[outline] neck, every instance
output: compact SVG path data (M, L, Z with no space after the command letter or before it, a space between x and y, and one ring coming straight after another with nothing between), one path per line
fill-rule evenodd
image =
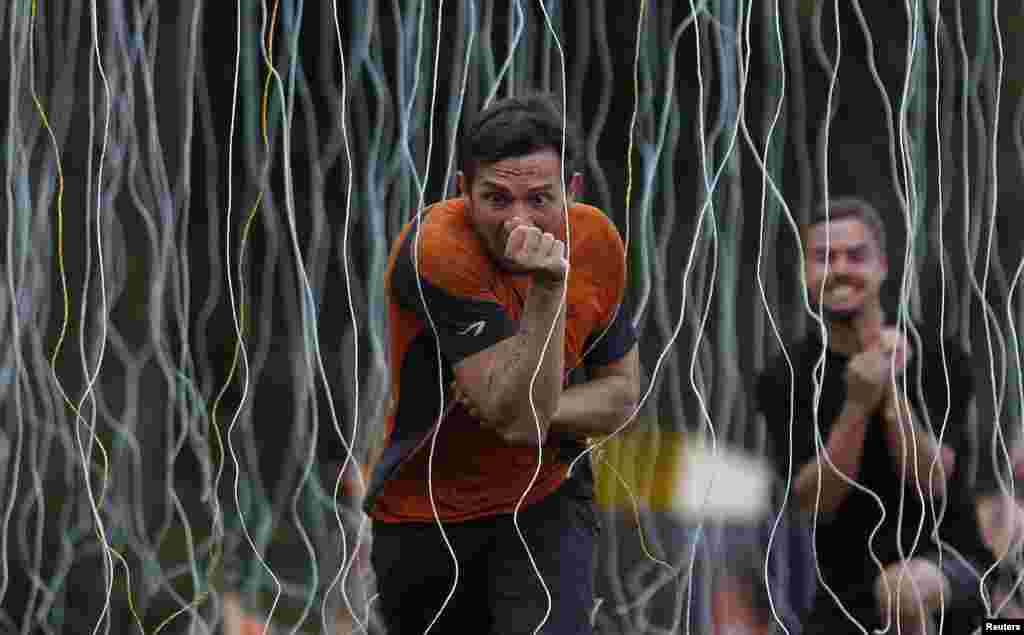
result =
M856 317L848 321L831 321L827 322L829 338L829 348L843 354L850 355L857 354L866 348L865 342L874 341L885 322L885 313L877 299L866 306Z

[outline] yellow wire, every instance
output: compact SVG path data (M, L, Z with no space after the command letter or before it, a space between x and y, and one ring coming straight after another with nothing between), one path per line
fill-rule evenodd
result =
M268 110L270 86L273 72L273 66L272 68L274 34L279 4L279 0L275 0L274 6L272 12L269 31L267 35L268 40L267 45L267 60L266 64L268 68L261 103L261 129L265 147L269 145L268 134Z
M70 317L70 301L64 259L64 217L63 213L64 173L59 149L55 135L49 122L44 108L38 97L35 85L34 73L30 80L30 89L32 98L41 119L42 123L50 138L55 154L58 178L57 203L57 244L58 268L60 276L63 301L63 317L59 336L50 360L50 364L56 380L55 364L63 344L66 335ZM34 40L35 22L37 12L37 0L32 0L31 9L30 40L30 48ZM77 409L65 395L64 400L77 413Z
M64 171L57 140L37 91L35 83L35 72L30 78L30 93L43 126L49 137L54 150L58 180L56 208L57 208L57 255L63 303L62 319L60 331L50 359L50 368L63 400L75 415L75 421L84 419L79 408L71 401L61 386L56 369L56 361L60 354L66 337L70 320L70 294L68 288L64 252L64 223L63 202L65 187ZM144 628L136 610L130 585L130 570L122 554L110 544L104 546L117 556L124 566L126 574L126 588L130 612L143 632ZM31 0L29 48L34 47L36 18L38 14L37 0ZM103 482L108 483L110 461L105 447L100 440L98 446L102 461ZM106 488L98 495L98 500L102 501ZM97 536L104 543L102 536L97 528ZM98 501L93 501L94 505L98 505Z

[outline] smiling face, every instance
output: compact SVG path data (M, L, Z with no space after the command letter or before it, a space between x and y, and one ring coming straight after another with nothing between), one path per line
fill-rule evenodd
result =
M512 157L478 166L471 183L463 173L458 175L459 188L466 200L467 217L491 256L502 268L514 272L519 271L514 264L504 257L505 245L510 231L517 225L531 225L564 241L565 235L564 204L573 202L581 180L581 175L573 175L567 200L562 188L560 176L562 166L558 153L552 149L543 149L518 157Z
M866 308L875 307L880 303L880 290L887 274L886 259L871 229L859 219L850 217L830 222L827 228L823 222L811 226L805 230L805 272L808 294L814 308L821 302L826 316L830 321L849 322L863 313ZM820 294L824 281L824 295ZM829 272L826 279L826 265Z

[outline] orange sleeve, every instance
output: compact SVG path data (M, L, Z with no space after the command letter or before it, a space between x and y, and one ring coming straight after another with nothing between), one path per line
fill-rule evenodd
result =
M436 328L442 351L449 362L455 363L517 333L517 327L492 289L492 272L484 255L475 246L473 235L466 236L463 229L444 222L443 212L439 218L428 218L413 226L406 235L397 254L390 281L390 288L394 300L406 310L414 311L427 326Z
M617 307L623 302L625 296L627 267L624 243L614 223L599 209L582 205L583 212L578 230L580 234L577 241L573 240L575 248L571 258L571 265L578 275L586 276L598 293L602 309L601 327L607 325L614 315Z
M417 256L413 264L418 267L419 274L423 279L455 296L486 301L499 302L492 289L493 274L486 259L470 241L476 237L442 222L424 222L419 233ZM416 240L415 227L411 239Z
M617 228L600 210L584 206L582 218L583 222L579 223L579 241L573 240L574 252L570 257L573 272L587 279L587 283L597 297L600 307L597 326L587 339L585 365L598 366L615 362L630 351L637 342L637 335L631 321L632 316L624 307L626 295L627 267L625 247Z

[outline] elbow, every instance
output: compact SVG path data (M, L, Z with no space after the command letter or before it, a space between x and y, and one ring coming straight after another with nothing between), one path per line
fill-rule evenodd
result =
M793 486L793 490L799 509L809 517L817 517L818 521L827 524L831 522L849 493L849 486L827 465L818 466L813 459L801 468L795 475ZM859 469L854 469L847 476L852 480L856 480ZM819 468L821 472L820 481L818 472Z
M642 398L642 392L639 383L635 381L631 381L625 395L625 402L624 400L626 418L632 417L641 404Z
M615 415L614 424L607 432L609 435L615 433L633 423L636 411L636 402L631 402L618 409Z
M946 480L940 472L937 465L932 475L932 479L928 482L928 488L925 492L925 496L934 499L941 499L946 497Z
M954 469L956 457L955 452L950 448L944 445L940 449L940 458L943 469L942 476L944 482L949 479Z
M955 452L950 448L944 445L940 447L937 459L933 466L930 476L931 494L935 497L944 497L946 493L946 485L952 474L955 464Z
M509 445L537 447L546 443L551 422L553 415L554 405L546 400L536 400L532 403L528 400L519 399L512 401L506 401L501 407L497 408L497 414L493 420L503 422L503 425L497 426L495 430L504 443Z
M951 477L955 462L955 454L951 449L942 445L937 452L934 459L923 465L924 461L919 462L914 478L923 493L930 498L942 498L946 495L947 483Z
M627 380L618 392L618 399L616 405L618 423L618 427L624 426L631 422L636 415L642 399L639 383L631 380Z
M816 518L818 522L825 524L829 524L833 519L841 501L837 501L831 498L824 496L818 497L816 491L811 492L797 492L797 506L801 514L808 518Z

